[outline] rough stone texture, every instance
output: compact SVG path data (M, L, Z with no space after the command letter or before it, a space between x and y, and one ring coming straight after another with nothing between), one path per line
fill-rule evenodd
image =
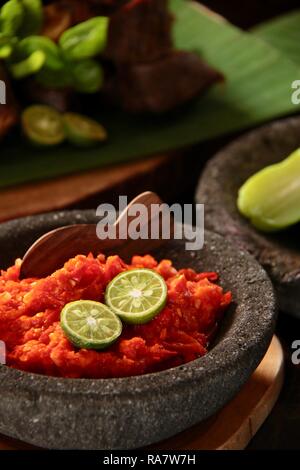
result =
M275 326L276 308L275 298L270 280L258 263L247 252L237 250L228 242L217 235L207 232L203 251L193 252L184 251L184 241L168 242L155 256L172 258L177 267L191 266L198 270L215 270L219 272L222 285L233 292L234 303L225 317L215 343L207 355L188 364L161 372L131 378L94 380L80 379L62 379L33 374L11 369L6 366L0 366L0 432L42 447L65 449L102 449L135 448L159 441L177 433L212 415L234 396L249 377L260 361L268 347ZM36 237L54 227L74 222L95 222L92 212L61 212L8 222L0 226L1 265L10 264L14 258L22 255L27 247Z
M206 228L214 231L231 240L235 245L247 250L256 257L268 272L273 282L279 299L279 303L282 310L300 318L300 252L299 245L300 223L290 229L270 235L257 231L248 221L239 214L236 204L238 190L249 177L261 169L271 164L279 162L285 158L294 150L300 146L300 117L281 120L254 131L239 139L219 152L207 165L203 173L197 190L196 197L197 202L205 203L206 220Z

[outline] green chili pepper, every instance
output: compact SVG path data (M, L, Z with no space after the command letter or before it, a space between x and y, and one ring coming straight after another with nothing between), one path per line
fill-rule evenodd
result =
M0 46L7 45L9 44L10 45L13 47L14 46L17 44L18 40L16 37L5 34L1 32L0 33Z
M21 79L33 74L37 73L43 66L45 62L46 57L43 51L38 50L34 52L28 57L24 60L20 62L16 63L10 65L10 70L13 77L17 79Z
M300 148L294 152L286 159L279 163L265 168L248 179L244 184L239 191L238 200L237 204L240 212L245 216L250 219L252 224L260 230L268 232L284 229L300 221Z
M24 9L22 3L18 0L10 0L3 5L0 11L0 29L2 33L9 35L13 35L17 32L21 25L24 18Z
M37 81L44 86L54 88L71 87L82 93L94 93L100 90L103 84L103 80L104 80L102 67L95 61L90 59L79 62L70 62L65 64L64 68L56 71L51 70L44 67L37 73L36 78Z
M73 85L76 90L82 93L94 93L100 90L103 84L104 78L103 70L101 66L96 61L92 60L86 60L73 64L72 67Z
M42 27L43 21L43 15L42 0L20 0L24 10L24 15L21 27L20 28L20 36L25 37L30 35L34 35L39 33Z
M62 69L64 67L64 63L62 58L58 47L50 38L42 36L30 36L23 39L18 43L15 54L23 59L30 55L37 50L42 51L45 55L45 60L44 67L54 71Z
M109 21L107 17L95 17L77 25L69 29L63 33L59 41L61 47L68 59L77 61L78 60L91 58L101 53L105 49L106 44L108 25Z

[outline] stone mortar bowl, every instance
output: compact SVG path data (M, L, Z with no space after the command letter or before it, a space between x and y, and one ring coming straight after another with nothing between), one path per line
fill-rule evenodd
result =
M299 245L300 231L300 224L283 231L268 235L258 231L243 217L239 214L236 204L238 191L242 184L252 175L268 165L279 162L300 146L300 117L295 117L278 121L253 131L240 138L225 148L210 160L201 176L196 195L196 202L205 204L205 227L231 240L235 246L248 250L259 261L269 274L274 285L278 297L281 310L300 318L300 249Z
M56 378L14 370L4 365L0 366L0 433L43 447L62 449L131 449L154 443L176 434L214 414L233 398L260 362L268 347L274 330L276 315L276 304L271 282L262 267L247 252L237 250L228 242L217 235L207 232L204 250L196 252L184 251L184 241L167 242L155 255L160 258L167 257L173 260L176 267L190 267L200 270L214 270L219 272L222 286L232 291L234 302L225 317L216 340L208 354L190 363L166 371L128 378L91 380L87 379L68 379ZM75 212L69 211L24 218L0 225L1 267L6 267L23 254L27 248L38 236L56 227L73 223L98 222L91 211Z

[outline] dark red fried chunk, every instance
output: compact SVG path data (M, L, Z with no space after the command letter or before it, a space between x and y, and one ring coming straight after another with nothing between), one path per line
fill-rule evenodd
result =
M133 64L149 62L158 59L170 51L172 47L171 28L172 18L169 12L167 0L131 0L113 14L110 19L110 23L106 56L117 64L128 63Z
M190 100L199 94L203 92L214 83L223 80L223 76L200 59L197 54L189 52L177 51L173 52L155 62L120 68L118 80L120 85L120 93L122 105L126 110L133 112L145 112L162 113L170 110Z

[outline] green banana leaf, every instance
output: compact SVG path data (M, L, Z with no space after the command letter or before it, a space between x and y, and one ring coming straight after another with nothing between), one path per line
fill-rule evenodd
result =
M274 47L275 47L288 58L298 64L300 64L300 10L296 10L289 13L271 20L263 23L252 29L253 33Z
M19 183L59 176L78 171L131 160L152 154L178 148L251 127L271 119L298 111L298 107L291 104L290 85L300 74L300 68L277 50L260 39L235 27L196 4L183 0L171 0L170 4L177 18L174 35L177 47L198 52L211 64L223 72L227 80L225 85L219 85L210 90L207 94L182 109L167 116L153 117L134 117L122 112L99 110L98 118L107 127L110 138L107 144L101 147L85 150L66 145L53 149L35 149L24 143L21 139L3 141L0 148L0 188Z

